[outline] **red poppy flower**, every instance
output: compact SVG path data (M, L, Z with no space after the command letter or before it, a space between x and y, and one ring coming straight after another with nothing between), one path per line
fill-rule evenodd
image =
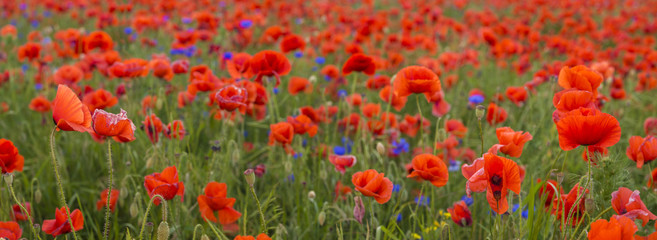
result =
M594 165L603 157L604 157L608 155L608 149L604 147L591 146L587 146L585 150L584 150L582 154L582 158L583 160L588 162L589 160L590 159Z
M522 154L523 148L525 143L529 141L533 138L531 134L527 132L523 133L522 131L515 131L508 127L502 127L496 129L496 133L499 143L492 146L488 152L493 154L497 154L497 150L512 157L518 157Z
M238 235L232 240L271 240L271 238L266 235L267 234L261 233L255 238L252 236L244 236Z
M153 76L157 77L157 78L166 80L167 81L171 81L174 75L174 72L169 63L168 60L158 59L154 59L149 62L149 68L153 70Z
M185 188L183 183L179 181L178 173L175 166L165 168L161 173L154 173L145 177L144 185L148 193L151 198L155 195L160 195L166 200L171 200L177 195L181 197L181 202L183 201ZM159 198L153 200L155 205L159 205L161 201Z
M637 190L633 191L629 189L621 186L618 190L612 193L612 206L617 214L627 217L633 220L640 219L643 223L643 227L647 224L649 220L653 220L657 219L657 216L650 212L642 201L639 195L641 193Z
M441 86L439 78L434 72L427 68L422 66L410 66L402 69L397 73L393 85L394 90L400 97L406 97L415 93L423 93L428 101L429 101L435 93L441 91Z
M276 78L276 88L280 83L280 76L284 76L288 74L291 69L291 65L288 59L282 54L278 52L270 50L264 50L254 55L249 61L249 65L253 73L256 74L256 78L254 81L258 83L262 83L262 77L272 77L272 76Z
M330 162L334 165L336 170L342 174L344 174L347 168L351 167L355 165L357 161L356 157L352 155L338 155L330 154L328 158Z
M557 202L557 193L560 195L564 194L562 189L556 181L552 180L548 180L545 184L545 185L540 188L542 189L539 189L539 196L544 199L544 205L546 210L550 209L550 206L556 206ZM541 184L541 179L538 179L537 182Z
M454 119L450 119L445 122L445 129L448 133L453 135L459 138L464 138L468 130L462 122L458 120Z
M284 147L284 148L289 154L293 153L293 152L289 145L291 144L294 136L294 129L293 125L287 122L282 122L270 125L269 145L273 145L277 143Z
M177 60L173 62L172 62L171 66L172 70L175 74L183 74L188 72L189 70L189 61L187 60Z
M508 99L519 107L523 105L523 104L527 99L527 90L523 87L514 87L512 86L507 88L505 94Z
M22 235L22 231L18 223L9 221L7 222L0 222L0 238L5 238L9 240L16 240L20 239Z
M249 65L249 61L253 58L250 54L246 53L237 53L232 56L233 57L226 62L226 68L231 77L235 79L247 79L252 78L253 74Z
M182 140L186 133L183 123L181 120L175 120L169 124L168 123L167 128L164 132L164 134L167 138L171 139L175 139Z
M297 134L302 135L306 133L311 137L313 137L317 134L318 130L318 126L307 116L303 114L294 117L289 116L286 121L291 124L294 128L294 132Z
M100 210L106 207L107 203L107 200L109 189L107 189L101 192L101 196L100 198L96 203L97 210ZM113 189L110 198L110 210L113 212L115 209L116 205L119 195L120 191L118 190Z
M421 154L413 157L412 163L413 171L406 178L411 178L418 177L425 180L430 182L437 187L441 187L445 185L449 179L448 174L448 170L446 165L442 159L432 154Z
M18 153L18 149L14 145L12 141L5 139L0 139L0 167L2 174L10 173L14 171L23 171L24 161L24 157Z
M379 115L381 110L381 108L380 104L372 103L367 103L362 106L361 111L364 116L368 118L372 118Z
M24 45L20 46L18 49L18 61L22 61L27 58L30 61L32 61L39 58L40 57L41 47L40 43L29 42Z
M635 240L635 234L639 229L631 219L623 216L615 215L610 218L609 222L605 219L600 219L590 224L591 228L588 232L587 239L594 240L604 240L608 239L623 240Z
M483 166L472 175L464 173L464 176L470 175L466 184L466 191L469 195L471 191L480 192L486 190L488 203L493 210L499 214L504 214L508 210L507 189L519 194L522 180L520 174L520 170L517 164L513 160L487 153L483 157ZM474 166L480 167L482 163L473 163Z
M30 101L29 108L32 110L41 113L45 113L50 111L51 107L51 103L43 96L37 96Z
M419 130L428 130L431 124L428 119L424 118L419 115L414 116L406 115L405 115L404 119L399 125L399 130L403 133L411 137L415 137Z
M150 114L152 115L146 117L144 121L142 122L143 126L142 128L148 136L152 144L156 144L159 140L159 135L163 130L163 124L161 120L154 114Z
M488 107L486 114L486 119L488 123L492 126L498 124L498 123L502 123L507 119L508 115L507 111L504 108L500 107L494 103L491 102Z
M52 103L53 116L53 120L59 130L70 131L87 132L91 131L91 115L87 106L83 104L77 96L71 89L64 85L59 85L56 96Z
M647 185L650 188L656 188L655 181L657 181L657 167L655 170L654 168L650 174Z
M335 200L339 200L337 199L340 198L343 200L347 199L346 198L346 195L351 193L352 191L352 190L349 186L343 185L339 180L336 184L334 192L335 194Z
M214 100L216 101L220 108L226 111L233 111L238 108L242 108L246 107L248 98L247 91L246 89L238 87L234 85L227 85L218 91L214 96Z
M620 140L621 130L619 123L613 116L595 109L584 108L580 108L570 112L557 122L557 129L559 136L559 143L561 148L566 151L572 150L580 145L588 146L607 147L613 146Z
M288 34L281 40L280 44L280 48L283 53L286 53L297 50L303 51L305 48L306 43L305 42L303 38L297 35L293 34Z
M472 224L472 220L471 213L467 205L464 201L460 201L455 203L454 203L452 207L448 208L447 209L451 217L452 221L462 227L466 227L471 225Z
M603 80L602 76L597 72L590 69L583 65L579 65L572 68L567 67L563 67L559 73L558 84L565 89L576 88L576 89L588 91L592 93L595 98L598 94L598 88Z
M375 169L370 169L363 172L357 172L352 175L352 182L355 186L355 189L360 192L365 196L373 197L379 204L383 204L389 201L391 197L393 186L392 182L388 178L384 177L384 173L378 173Z
M636 162L639 169L645 164L657 159L657 138L650 135L644 138L638 136L634 136L630 137L629 141L629 145L626 151L626 155L631 160Z
M657 118L647 118L644 122L644 130L646 135L657 135Z
M103 89L99 89L91 93L86 94L82 100L83 103L88 107L89 111L93 114L96 109L105 109L113 106L118 103L118 98L114 97L110 92Z
M233 206L236 200L235 198L227 198L227 186L225 183L211 182L206 185L204 190L204 194L197 197L197 199L202 218L213 222L217 222L217 215L219 219L219 222L223 225L234 223L241 215L241 213L235 210Z
M113 41L110 35L105 32L101 31L94 31L85 37L84 41L84 52L87 53L94 49L99 49L104 52L109 51L113 49Z
M95 133L101 136L109 137L113 137L117 142L130 142L136 139L134 135L136 128L132 121L127 117L127 112L121 108L120 114L112 114L98 108L94 113L92 117L93 123L93 128Z
M299 77L291 77L288 83L288 92L293 96L297 95L300 92L311 93L313 88L313 87L309 80L305 78Z
M361 53L357 53L350 56L344 64L342 68L342 74L346 76L352 72L362 72L370 76L374 75L376 70L376 66L373 58Z
M49 220L44 220L42 225L42 229L45 233L53 236L54 237L68 233L72 232L71 225L68 221L68 210L65 206L60 209L56 209L55 219ZM79 231L83 228L84 224L83 213L78 209L73 210L75 211L70 212L70 217L73 223L74 231Z
M390 79L388 76L382 75L376 75L376 76L369 78L366 83L366 87L369 89L373 90L377 90L389 85L390 85Z
M556 206L554 210L556 214L558 222L563 218L567 219L571 222L565 222L573 226L579 224L583 218L585 211L585 196L588 194L589 190L579 186L579 184L575 184L568 194L562 194L560 199L557 200ZM576 202L578 198L580 198L578 203ZM584 197L580 197L583 193Z
M569 111L575 110L581 107L586 108L590 108L594 109L597 108L594 97L592 93L588 91L573 89L569 89L561 91L555 94L553 98L553 103L556 109L553 115L553 119L555 123L565 116Z
M12 205L12 219L15 221L26 221L32 214L31 208L31 204L29 202L25 202L21 205L26 209L27 215L23 212L19 205L17 204Z
M74 65L65 65L58 68L53 77L54 82L57 84L61 84L69 86L72 86L76 84L81 80L84 78L84 72L78 67Z

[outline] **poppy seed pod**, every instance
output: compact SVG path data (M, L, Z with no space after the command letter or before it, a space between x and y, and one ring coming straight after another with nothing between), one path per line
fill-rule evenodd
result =
M255 175L253 169L247 169L244 173L247 184L249 184L250 187L253 187L255 182Z
M485 113L485 107L482 105L477 105L476 108L475 112L476 114L477 119L480 120L482 119Z
M157 237L158 240L168 240L169 234L169 227L167 222L166 221L162 221L158 226Z

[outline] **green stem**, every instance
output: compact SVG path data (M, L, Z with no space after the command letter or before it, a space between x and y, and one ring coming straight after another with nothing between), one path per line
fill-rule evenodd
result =
M251 194L252 194L256 202L258 209L260 217L261 227L261 232L266 234L267 230L265 218L264 213L262 210L260 202L257 197L255 190L253 186L249 186Z
M108 239L109 237L110 220L111 214L111 206L110 208L112 192L113 178L113 164L112 157L111 140L109 139L107 140L108 154L107 153L108 161L109 174L108 185L108 191L106 205L105 219L104 232L104 239Z
M483 157L484 151L484 143L483 130L481 122L481 118L480 120L479 118L478 123L480 135L481 145L481 154Z
M144 227L145 229L147 218L148 220L148 215L150 211L155 199L158 197L163 205L162 208L162 217L164 222L168 221L167 220L166 201L161 195L157 194L156 194L149 200L149 204L147 207L144 217L142 221L142 227L141 227L139 235L137 239L142 239L143 237Z
M30 214L20 201L19 202L15 194L12 184L8 182L7 184L9 188L11 195L14 200L20 208L24 215L25 214L27 216L30 226L32 232L35 237L40 240L41 239L39 235L38 235L33 223L32 218L32 217Z
M60 197L59 196L60 205L64 206L66 211L69 224L75 240L77 240L77 236L70 214L70 209L66 201L61 179L58 168L58 163L55 155L54 148L55 133L58 131L56 126L52 131L50 137L50 150L52 161L53 166L53 170L55 175Z

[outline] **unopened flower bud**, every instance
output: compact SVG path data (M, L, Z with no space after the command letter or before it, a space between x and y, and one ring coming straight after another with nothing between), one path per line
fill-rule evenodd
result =
M133 216L133 218L137 216L139 211L138 206L136 202L133 202L130 206L129 211L132 218Z
M167 222L163 221L162 221L158 227L157 236L157 240L168 240L169 234L169 227Z
M3 175L4 180L8 186L12 186L13 182L13 174L9 173Z
M315 75L311 75L309 78L309 82L313 84L317 82L317 77Z
M364 205L362 199L358 196L357 196L354 198L355 204L353 211L354 217L360 224L362 224L362 220L365 214L365 210Z
M314 191L309 191L308 193L308 197L311 201L315 199L316 195Z
M253 187L255 182L255 175L253 169L247 169L244 173L247 184L249 184L250 187Z
M323 169L321 169L319 175L320 179L325 180L327 179L327 171L326 171Z
M485 113L485 107L482 105L477 105L476 107L475 114L476 112L476 118L477 116L478 120L481 120L482 119Z
M203 234L201 238L201 240L210 240L210 238L205 234Z
M326 218L326 213L323 211L321 211L318 216L318 222L322 227L325 222Z
M42 193L40 189L37 189L34 194L34 199L37 204L41 202L42 197Z
M385 154L385 150L386 150L384 145L382 144L384 143L378 142L376 146L376 148L377 152L381 155Z
M235 164L239 162L240 157L240 153L239 151L235 149L232 153L232 162Z

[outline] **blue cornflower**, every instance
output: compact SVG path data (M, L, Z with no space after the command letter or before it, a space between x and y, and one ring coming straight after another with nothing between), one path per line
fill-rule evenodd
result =
M421 206L428 206L430 201L430 198L426 196L422 196L418 197L415 197L415 203Z
M182 23L187 24L191 23L192 21L192 19L188 17L183 17L182 19Z
M299 51L296 51L294 54L294 55L296 58L300 58L303 57L303 52Z
M324 64L326 60L324 59L326 58L319 56L321 57L316 57L315 59L315 63L319 64L320 65Z
M302 146L305 147L307 146L307 139L304 138L302 141Z
M469 102L473 104L478 104L483 102L485 98L481 95L476 94L471 96L468 99Z
M34 89L38 91L42 89L43 89L43 85L41 83L37 83L33 86L36 88Z
M342 98L347 96L347 91L342 89L340 90L338 90L338 95L341 99Z
M391 190L395 193L399 192L401 188L401 186L397 184L393 184L393 190Z
M46 11L43 12L43 16L47 18L51 17L52 15L52 13L51 12L46 10Z
M273 92L274 94L278 94L279 93L279 89L277 88L273 88Z
M295 180L295 175L294 174L290 174L289 176L288 174L287 180L291 182L294 182Z
M224 52L223 57L225 60L231 60L233 56L232 52Z
M408 142L403 138L400 138L398 141L396 140L392 142L393 149L393 153L396 155L398 155L402 153L403 152L409 152L410 146Z
M324 77L325 81L330 82L332 79L330 76L326 75L324 75Z
M298 152L294 154L293 157L295 159L297 159L302 156L302 153L298 153Z
M345 148L341 146L334 146L333 149L334 154L339 155L344 155L346 152Z
M127 28L124 28L124 33L128 35L132 34L133 32L133 28L129 27L125 27Z
M247 29L251 27L253 23L252 21L248 19L245 19L240 21L240 27L243 29Z
M401 222L402 220L402 215L403 214L399 213L396 218L397 223L398 222Z
M32 20L31 23L30 23L33 28L37 28L39 25L39 21L35 19L36 20Z
M461 199L463 201L467 204L465 205L471 206L474 202L473 198L468 197L467 195L463 195Z
M460 168L461 164L461 161L455 160L450 160L449 162L448 171L452 172L457 171L458 171L462 168Z

